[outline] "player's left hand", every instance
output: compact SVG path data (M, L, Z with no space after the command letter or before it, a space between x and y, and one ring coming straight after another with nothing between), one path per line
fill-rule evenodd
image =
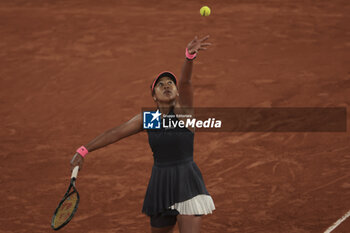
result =
M198 53L199 50L206 50L209 45L210 47L211 43L204 43L209 37L209 35L206 36L200 39L199 40L197 36L187 45L188 52L191 54Z

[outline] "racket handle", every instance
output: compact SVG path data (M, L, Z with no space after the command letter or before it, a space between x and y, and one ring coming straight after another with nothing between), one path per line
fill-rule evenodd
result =
M72 172L71 179L74 178L76 178L78 173L79 167L80 166L75 166Z

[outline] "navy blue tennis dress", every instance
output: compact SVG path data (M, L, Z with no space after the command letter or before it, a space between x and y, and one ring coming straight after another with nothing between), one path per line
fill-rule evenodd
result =
M205 186L201 172L193 160L193 153L194 133L188 129L179 127L173 128L164 128L161 120L161 129L148 129L149 144L153 152L154 162L151 175L143 204L142 212L149 216L158 214L165 215L175 215L179 214L188 215L204 215L212 213L215 208L213 201ZM166 119L173 121L179 121L171 110Z

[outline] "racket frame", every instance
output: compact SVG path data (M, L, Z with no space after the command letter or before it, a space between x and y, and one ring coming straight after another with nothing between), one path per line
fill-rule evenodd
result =
M72 177L70 183L70 184L64 196L58 205L58 206L55 211L51 221L51 225L52 229L57 230L61 229L63 227L70 222L74 215L77 210L79 203L80 200L78 191L77 190L75 187L75 183L77 174L78 173L73 171ZM57 228L54 227L54 221L57 213L59 209L64 202L70 195L74 194L75 192L77 195L77 201L73 210L71 214L67 220ZM71 193L70 191L73 187L73 191ZM76 170L78 169L73 169Z

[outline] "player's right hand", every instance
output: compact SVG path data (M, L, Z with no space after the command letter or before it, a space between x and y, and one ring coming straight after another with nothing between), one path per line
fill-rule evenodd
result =
M73 157L71 161L70 160L71 167L71 169L72 171L74 167L79 166L79 170L81 170L84 162L84 158L78 153L76 153Z

